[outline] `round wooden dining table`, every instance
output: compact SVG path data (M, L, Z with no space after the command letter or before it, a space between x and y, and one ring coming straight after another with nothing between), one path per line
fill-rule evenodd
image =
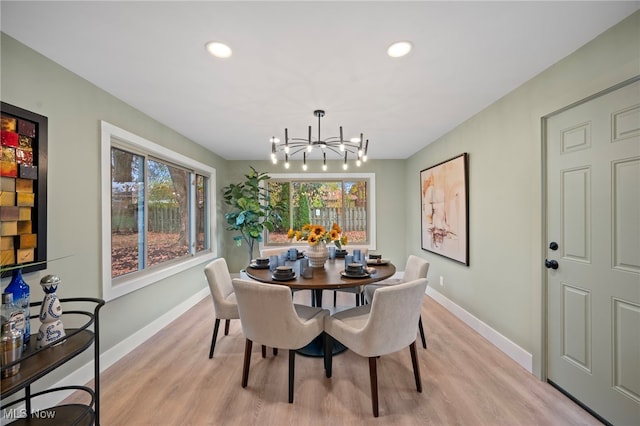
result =
M388 262L384 264L371 264L367 265L368 276L355 278L346 277L343 274L345 267L345 259L337 258L328 260L325 263L324 268L311 268L314 275L310 278L305 278L300 275L299 261L288 261L287 264L292 266L295 272L295 278L288 280L277 280L273 278L272 273L268 268L255 268L250 266L246 268L246 272L249 277L258 281L275 284L284 285L294 289L305 289L312 290L315 295L316 305L321 307L322 295L322 290L335 290L345 288L356 287L365 285L380 281L390 277L396 272L396 268L392 263Z
M299 260L286 262L295 270L295 278L286 281L273 279L271 269L265 268L246 267L246 272L249 277L257 281L288 286L293 289L305 289L312 290L314 294L315 306L322 307L322 290L334 290L362 286L389 278L396 272L396 267L391 263L367 265L368 277L351 278L343 276L346 261L342 258L326 260L324 268L312 268L314 275L310 278L304 278L300 274ZM302 355L313 357L323 357L324 350L322 339L319 337L298 351ZM334 340L333 355L340 353L347 349L341 344Z

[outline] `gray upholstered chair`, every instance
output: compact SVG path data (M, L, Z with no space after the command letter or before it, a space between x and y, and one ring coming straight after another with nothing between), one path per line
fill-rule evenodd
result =
M427 278L430 263L424 259L414 255L410 255L407 260L402 278L400 279L389 279L365 286L364 292L366 301L370 303L373 298L374 292L381 287L398 284L402 282L412 281L421 278ZM426 338L424 332L422 321L420 316L418 323L419 330L423 347L426 349L427 345Z
M240 319L234 292L232 285L232 279L229 272L227 264L224 258L219 258L214 260L205 266L204 272L208 282L214 307L215 320L213 334L210 349L209 358L213 357L220 321L222 319L226 319L225 326L224 335L228 335L230 319Z
M246 339L242 383L242 387L247 387L252 347L253 342L276 348L289 349L289 403L293 402L295 355L295 350L302 348L323 332L324 317L329 315L328 310L293 303L292 295L289 287L239 279L232 279L232 284L236 295L242 328Z
M423 296L427 286L427 279L420 279L391 286L382 287L374 292L372 303L342 311L330 317L326 317L324 326L326 334L325 348L328 358L325 362L326 377L331 377L332 371L331 348L335 339L357 354L369 358L369 363L373 416L378 417L377 357L398 351L409 345L413 365L415 381L418 393L422 391L419 367L415 346L418 319L420 315Z

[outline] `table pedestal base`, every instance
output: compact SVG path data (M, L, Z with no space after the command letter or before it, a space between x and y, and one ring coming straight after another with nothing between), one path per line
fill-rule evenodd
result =
M321 334L306 346L296 351L298 354L309 357L324 357L324 350L323 335ZM333 339L333 347L332 354L335 355L343 352L347 350L345 346Z

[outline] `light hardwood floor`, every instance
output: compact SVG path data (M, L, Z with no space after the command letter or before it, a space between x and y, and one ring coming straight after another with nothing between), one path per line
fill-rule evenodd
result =
M409 349L381 357L378 362L380 417L374 419L371 409L368 361L348 351L334 357L332 379L325 378L322 359L296 356L294 404L287 403L287 350L274 357L269 350L266 359L261 358L259 345L254 345L248 387L240 388L244 340L239 320L232 321L229 335L224 337L221 328L213 359L208 358L213 322L213 307L210 299L205 299L103 373L101 399L101 422L102 426L123 425L370 425L523 425L600 425L598 421L548 384L538 380L431 299L424 297L422 317L429 346L427 350L417 345L423 386L422 394L416 391ZM346 306L354 303L352 294L338 294L338 304ZM296 292L295 302L309 303L308 292ZM325 291L324 304L329 305L333 295ZM66 402L77 400L73 394Z

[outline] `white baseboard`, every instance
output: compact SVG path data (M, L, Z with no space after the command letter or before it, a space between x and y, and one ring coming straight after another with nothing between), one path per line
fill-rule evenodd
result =
M426 294L432 298L458 318L507 355L529 372L533 374L532 365L532 355L516 344L477 318L431 287L427 287Z
M210 294L209 288L205 287L146 326L105 352L100 356L100 371L102 372L108 368L151 337ZM51 387L53 388L74 385L83 385L94 379L94 362L89 362L65 377ZM73 393L73 391L61 391L40 397L33 401L32 410L41 410L58 404Z

